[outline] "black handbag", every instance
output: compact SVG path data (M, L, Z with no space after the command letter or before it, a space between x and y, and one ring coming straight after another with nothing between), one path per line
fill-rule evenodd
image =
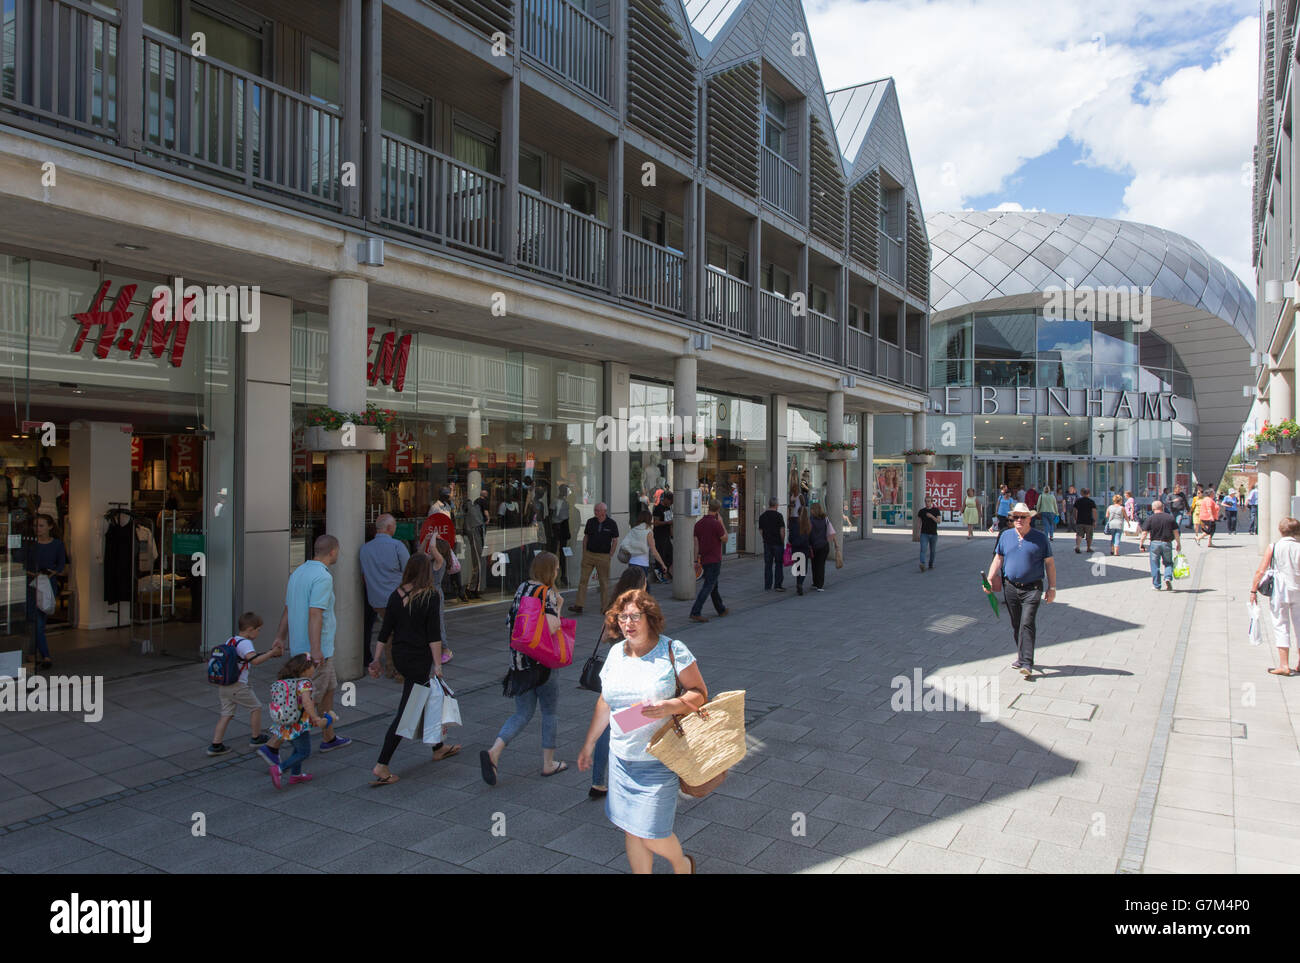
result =
M1266 572L1259 582L1256 590L1258 594L1267 597L1272 597L1274 590L1274 572L1272 555L1274 546L1270 545L1270 555L1269 566Z
M549 679L551 669L536 663L524 669L518 669L511 668L503 679L503 687L502 694L507 697L519 695L545 684Z
M601 651L601 638L603 638L604 631L602 626L601 634L592 655L585 663L580 678L580 687L598 694L602 693L602 684L600 676L605 660L605 655Z

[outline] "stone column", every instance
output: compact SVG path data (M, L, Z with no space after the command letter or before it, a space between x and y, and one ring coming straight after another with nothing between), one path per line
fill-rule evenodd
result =
M693 600L696 593L693 559L693 527L699 516L689 516L692 492L698 488L698 457L676 460L673 472L674 498L672 531L673 537L673 598L679 600ZM674 418L680 420L687 438L699 429L697 422L697 361L687 341L687 352L676 358L674 373L673 408ZM698 453L703 456L703 442L700 438ZM701 506L701 512L707 511L707 506Z
M1270 541L1277 537L1277 527L1281 520L1291 515L1291 497L1295 489L1295 455L1283 454L1269 457L1269 474L1268 497L1269 503L1267 537ZM1275 423L1295 417L1295 379L1293 371L1281 368L1271 370L1269 392L1270 420ZM1265 532L1261 517L1261 533Z
M924 506L926 466L913 465L913 479L912 483L913 503L912 509L914 513ZM913 413L913 430L912 449L921 449L926 447L926 421L927 417L925 412Z
M838 532L842 526L846 462L831 460L826 462L827 484L827 503L825 508L833 526ZM827 393L828 440L832 442L844 442L844 394L841 389Z
M362 672L362 590L358 553L364 541L364 519L367 457L363 451L333 452L327 455L327 494L326 531L340 540L339 558L333 569L337 630L335 642L335 669L341 681L358 679ZM368 313L368 284L363 278L335 277L329 281L329 311L328 400L331 408L349 412L363 412L366 405L366 337Z
M861 458L863 469L863 509L861 526L863 538L871 538L873 534L875 486L874 471L874 414L868 411L865 415L861 451Z
M789 466L788 437L788 399L785 395L772 394L768 401L769 433L771 439L770 456L770 471L771 483L768 491L780 500L780 509L783 515L788 513L790 495L788 477ZM765 503L761 509L766 510Z

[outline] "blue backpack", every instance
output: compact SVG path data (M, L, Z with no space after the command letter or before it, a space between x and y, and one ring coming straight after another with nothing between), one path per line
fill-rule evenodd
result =
M240 637L232 637L226 642L213 649L208 664L208 679L211 684L222 686L235 685L238 681L241 673L246 666L246 661L239 658L237 649Z

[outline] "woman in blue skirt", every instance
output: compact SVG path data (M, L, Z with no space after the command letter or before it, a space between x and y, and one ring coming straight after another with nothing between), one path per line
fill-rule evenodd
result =
M657 602L644 589L622 593L606 615L613 633L623 641L612 646L601 673L602 688L578 763L583 772L590 766L597 741L608 726L611 733L606 814L625 834L626 851L633 873L650 874L656 853L670 861L675 873L694 873L694 858L685 855L673 830L680 779L647 750L650 739L669 716L689 714L707 702L707 690L693 655L683 643L662 634L664 619ZM645 720L640 726L625 718L626 730L615 715L636 706ZM681 695L675 696L680 681Z

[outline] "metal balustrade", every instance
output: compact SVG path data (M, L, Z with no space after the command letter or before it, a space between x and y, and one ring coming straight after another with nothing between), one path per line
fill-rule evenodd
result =
M385 224L429 238L495 256L502 256L501 221L505 187L502 179L467 166L448 156L391 134L383 134L381 139L380 216Z
M761 188L762 198L796 220L801 220L802 216L801 190L802 184L802 177L797 167L775 152L765 146L761 149Z
M840 361L839 322L832 317L810 310L805 320L805 328L807 339L806 354L835 364Z
M896 382L903 382L903 362L902 349L883 340L879 345L876 373L879 377Z
M685 314L685 292L686 260L682 254L664 246L652 243L632 234L623 233L623 296L650 306L678 314Z
M758 340L776 345L798 352L803 350L803 317L796 316L793 311L793 302L763 290L760 294L760 313L758 331Z
M874 373L874 341L870 333L854 327L849 327L846 332L846 353L845 362L846 366L858 371L869 374Z
M705 321L732 333L749 337L754 333L750 307L751 301L751 284L710 265L706 269L706 281L705 302L702 313Z
M113 141L118 140L117 90L122 78L118 55L121 18L117 13L70 0L17 0L0 5L4 22L0 27L0 105L27 119L56 126L86 136Z
M198 57L176 39L146 28L143 40L144 64L144 150L182 163L330 207L341 207L342 151L342 111L207 57Z
M591 287L604 288L608 286L607 256L609 237L609 227L595 218L548 199L528 188L519 188L518 262L525 267Z
M904 355L903 382L910 387L920 388L924 386L925 380L924 364L921 355L907 350Z
M520 47L524 53L546 65L581 89L608 103L610 90L613 37L609 29L567 0L522 0L520 15Z

